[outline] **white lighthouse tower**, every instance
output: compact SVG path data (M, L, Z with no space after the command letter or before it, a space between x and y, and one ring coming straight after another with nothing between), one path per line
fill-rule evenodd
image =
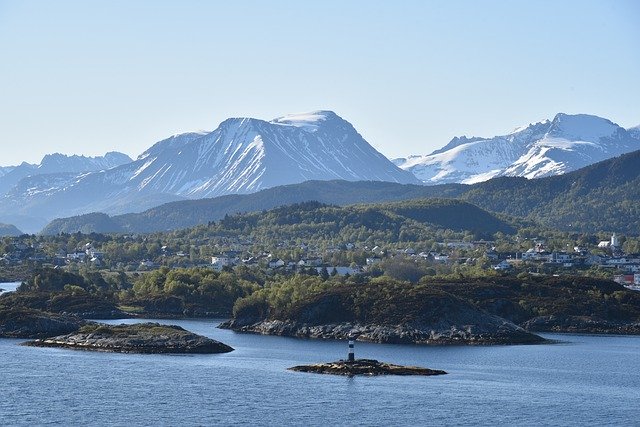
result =
M613 248L619 248L620 246L620 241L618 236L614 233L613 234L611 238L610 245Z

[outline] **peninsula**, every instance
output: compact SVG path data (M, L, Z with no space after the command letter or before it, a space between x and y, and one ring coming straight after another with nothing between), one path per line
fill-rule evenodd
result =
M237 304L234 310L234 318L220 326L234 331L305 338L344 339L357 335L359 341L365 341L382 343L443 345L460 344L490 345L495 344L536 344L548 342L541 337L527 331L510 321L482 310L470 303L447 292L422 285L413 285L396 282L374 282L366 284L338 286L305 296L293 304L279 308L253 295Z

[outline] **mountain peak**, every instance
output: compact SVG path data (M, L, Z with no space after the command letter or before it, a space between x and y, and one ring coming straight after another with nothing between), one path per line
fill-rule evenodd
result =
M593 141L603 137L607 137L613 135L620 127L609 120L594 115L582 114L574 114L558 113L552 121L547 135L579 140Z
M271 123L298 127L308 131L315 131L322 123L337 119L342 120L337 114L332 111L326 110L318 110L309 112L289 114L272 120Z
M426 156L410 157L403 161L397 161L396 165L412 172L425 183L434 184L454 182L471 183L483 181L501 175L535 178L560 174L580 168L596 162L639 149L640 133L625 130L609 120L594 115L558 113L553 119L527 125L516 129L511 134L486 138L455 138L441 149Z

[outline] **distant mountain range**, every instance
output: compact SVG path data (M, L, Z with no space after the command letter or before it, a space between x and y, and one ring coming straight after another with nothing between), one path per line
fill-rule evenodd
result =
M55 212L47 212L32 208L27 204L20 206L20 202L26 202L31 198L37 195L43 196L51 186L61 186L66 185L80 175L116 167L131 162L131 158L123 153L115 152L110 152L102 156L90 157L75 155L70 156L57 153L46 155L39 164L31 164L24 162L18 166L0 167L0 221L16 225L28 232L35 232L44 226Z
M552 119L519 128L507 135L490 138L464 137L454 138L446 146L427 155L397 159L393 162L403 169L410 171L423 182L430 185L445 183L463 183L472 184L500 176L516 176L530 178L537 178L567 173L600 161L640 149L640 128L625 129L606 119L586 114L571 115L560 113Z
M175 135L153 145L134 161L121 153L111 153L99 158L56 155L46 156L40 164L0 168L0 222L12 224L27 232L36 232L54 218L86 215L79 223L85 229L87 221L93 221L99 229L150 231L183 227L218 218L219 214L270 208L283 204L315 199L324 202L342 204L398 200L412 193L415 197L432 197L443 191L445 197L463 197L462 190L456 196L450 188L425 189L419 185L449 183L478 183L500 176L536 178L563 174L640 148L640 127L624 129L608 120L594 116L558 114L555 118L523 127L508 135L491 138L454 138L449 144L427 156L416 156L395 160L396 166L367 143L352 125L330 110L290 115L267 121L250 118L233 118L225 120L213 132L194 132ZM336 189L343 184L320 183L335 180L372 182L355 188L363 194L351 194L349 189ZM509 209L483 205L484 199L476 203L491 210L510 213ZM381 182L411 185L389 190ZM163 208L160 204L192 200L192 202ZM214 202L197 199L227 196ZM313 181L307 185L287 187L307 181ZM500 202L491 193L486 199ZM90 212L99 212L116 216L95 215ZM258 192L255 198L240 197ZM60 229L76 229L68 224ZM177 206L190 206L191 212L182 208ZM519 210L516 215L530 215ZM521 184L527 188L538 184Z
M277 186L313 180L328 180L339 179L351 181L369 180L420 184L419 180L412 174L397 167L365 141L352 125L329 110L290 115L267 121L250 118L234 118L225 120L214 132L187 133L174 136L159 142L139 156L137 160L105 170L83 174L68 173L53 175L31 176L15 183L5 195L0 208L0 219L9 213L27 215L37 212L50 219L95 211L115 214L142 211L165 202L233 194L245 194Z
M70 156L57 153L46 155L39 164L31 164L24 162L18 166L0 167L0 196L7 193L24 178L53 174L68 173L81 173L98 171L113 168L133 161L130 157L122 153L116 152L110 152L102 156L90 157L75 155Z
M289 204L315 200L324 203L342 205L396 201L424 198L455 198L470 202L486 210L529 221L535 221L552 228L580 232L616 231L630 235L640 235L640 151L636 151L562 175L531 180L520 177L501 177L473 185L451 184L428 186L382 182L310 181L299 184L277 187L246 195L231 195L208 199L170 203L136 214L128 214L111 217L104 214L94 214L54 220L42 232L51 235L63 232L146 232L171 230L219 220L228 214L259 211Z
M24 234L19 229L12 225L11 225L0 223L0 237L11 236L18 236Z

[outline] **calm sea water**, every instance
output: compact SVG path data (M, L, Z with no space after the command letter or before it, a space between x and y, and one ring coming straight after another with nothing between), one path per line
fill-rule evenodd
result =
M22 283L20 282L11 282L9 283L0 283L0 294L7 292L11 292L16 290L16 288Z
M159 321L178 324L191 331L223 341L237 349L229 354L183 356L118 354L24 347L18 345L22 340L0 339L0 425L36 425L49 424L72 425L346 425L640 425L640 337L544 335L564 342L556 345L483 347L434 347L356 343L356 356L447 370L449 375L434 377L398 377L352 378L291 372L285 369L296 364L330 361L345 357L348 348L345 342L304 340L233 333L215 328L219 321L207 320ZM132 323L138 320L106 321L106 323Z

